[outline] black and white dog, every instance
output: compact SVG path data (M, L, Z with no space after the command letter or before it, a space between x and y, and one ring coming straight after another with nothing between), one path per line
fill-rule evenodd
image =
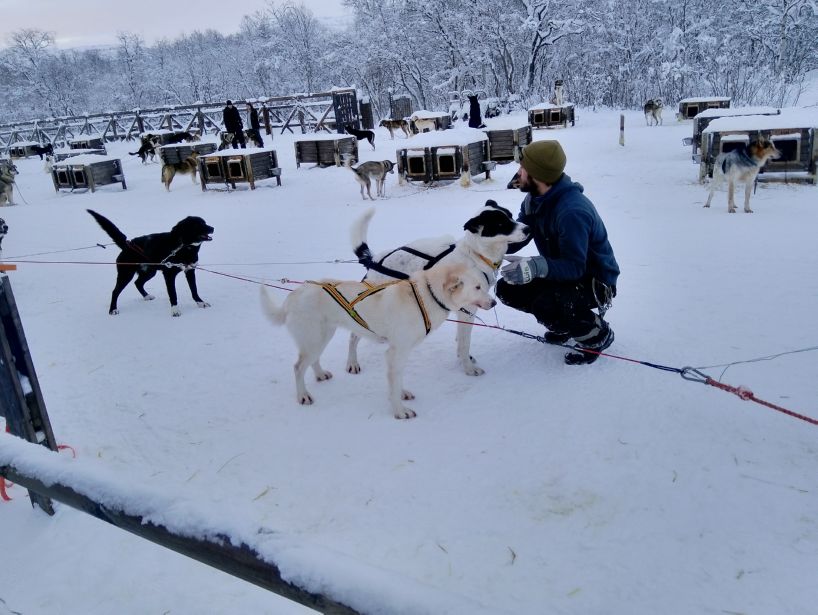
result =
M358 141L366 139L374 150L375 148L375 135L374 131L370 130L358 130L351 126L347 125L345 128L346 133L350 135L355 136Z
M373 283L405 278L415 271L429 269L439 262L449 264L462 263L479 272L490 286L496 282L497 271L510 244L526 240L529 233L528 227L516 221L510 211L500 206L493 200L488 200L480 210L464 224L465 234L457 241L451 236L420 239L403 246L373 256L367 243L367 229L375 210L371 208L354 223L351 235L354 251L359 260L368 270L364 280ZM460 313L457 331L457 353L464 372L468 375L480 375L484 373L470 354L470 349L473 315L469 313ZM358 338L353 334L350 339L347 369L349 373L357 373L361 370L357 357Z
M5 236L7 235L9 227L8 226L4 219L0 218L0 252L2 249L2 242Z

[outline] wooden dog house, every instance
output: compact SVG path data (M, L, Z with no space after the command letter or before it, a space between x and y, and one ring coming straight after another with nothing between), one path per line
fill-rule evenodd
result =
M215 152L217 148L215 143L209 142L197 142L199 143L178 144L161 146L158 151L159 156L162 162L166 164L175 164L184 160L194 152L200 156L209 154Z
M721 117L732 117L754 115L776 115L780 113L780 109L769 107L745 107L743 108L712 108L701 112L693 118L693 136L683 139L683 144L692 146L692 154L694 161L697 161L698 150L701 148L701 139L702 131L713 121Z
M20 141L8 145L8 154L10 158L24 158L38 154L34 150L34 146L39 147L40 143L33 141Z
M497 164L489 159L489 138L480 130L468 128L460 128L442 133L424 133L412 139L411 145L397 150L397 165L399 180L420 181L427 183L444 180L460 180L467 186L473 176L484 173L486 178L490 178L490 172Z
M412 113L407 119L411 130L413 134L419 134L420 132L415 123L414 119L425 120L432 120L435 124L435 131L445 130L451 128L451 116L445 112L435 112L423 110L419 110Z
M730 107L731 101L730 97L695 97L680 100L678 106L677 119L682 120L691 119L703 111L710 109L726 109Z
M83 155L99 155L103 156L107 155L106 149L103 148L99 149L64 149L54 150L54 156L53 154L54 161L59 162L68 159L68 158Z
M557 105L549 103L541 103L528 109L528 122L534 128L540 128L567 127L569 122L573 127L575 124L575 109L573 104L569 103L561 105Z
M73 191L79 189L94 191L100 186L117 183L121 183L123 189L127 189L120 159L111 158L95 155L81 155L69 158L61 162L57 162L52 165L52 178L55 189L58 193L61 189L67 189Z
M521 157L522 149L532 141L532 128L530 124L525 125L512 128L487 128L483 129L488 138L489 160L502 163L515 162L519 162Z
M815 169L818 159L818 143L815 136L818 131L818 111L803 109L782 109L780 114L730 117L715 119L702 133L702 139L699 176L701 181L707 176L712 177L715 160L719 153L731 151L748 143L752 137L759 134L769 139L782 154L779 159L769 160L759 175L760 181L807 181L818 184L818 174Z
M358 160L357 138L353 136L342 136L335 134L313 134L306 138L294 140L296 164L298 169L302 163L314 163L320 166L343 166L347 159L354 163Z
M66 140L69 149L81 149L88 150L86 149L101 150L106 154L104 139L99 135L80 135L79 137Z
M235 189L237 183L248 183L251 189L255 189L255 183L260 180L275 178L279 187L281 183L281 170L278 164L276 151L271 149L258 148L251 149L214 151L199 157L199 173L201 186L203 191L207 190L207 184L223 184L231 186Z

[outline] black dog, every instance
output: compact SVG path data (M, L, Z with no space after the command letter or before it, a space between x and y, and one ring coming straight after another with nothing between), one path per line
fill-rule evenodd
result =
M44 155L53 155L53 146L51 143L47 143L45 146L33 145L31 149L38 155L41 160L43 159Z
M210 307L198 294L196 283L194 266L197 262L200 244L206 241L211 241L214 228L210 226L200 217L189 216L177 223L169 232L149 234L129 240L110 220L91 210L87 210L122 251L117 258L117 280L111 299L109 314L113 315L118 314L117 303L118 296L136 274L135 286L145 300L151 300L155 298L144 290L144 285L161 269L164 277L171 305L172 316L179 316L181 312L177 306L177 296L174 279L183 268L193 298L199 307Z
M480 104L479 104L477 95L468 95L469 103L469 120L468 125L472 128L486 128L482 121Z
M0 218L0 250L2 250L2 241L3 239L6 235L8 231L8 226L4 219Z
M375 148L374 142L375 140L375 133L370 130L358 130L351 126L346 126L345 129L346 133L356 137L356 140L361 140L366 139L374 150Z

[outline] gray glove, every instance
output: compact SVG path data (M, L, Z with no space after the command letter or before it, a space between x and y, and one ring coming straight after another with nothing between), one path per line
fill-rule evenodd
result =
M547 277L548 271L548 265L546 260L543 256L528 257L524 257L513 255L507 255L503 258L510 263L501 268L501 273L504 280L510 284L525 284L530 282L535 278L543 278Z

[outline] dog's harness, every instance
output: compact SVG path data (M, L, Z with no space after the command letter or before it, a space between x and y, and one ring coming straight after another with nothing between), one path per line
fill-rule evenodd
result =
M317 285L323 288L347 313L355 322L367 330L372 331L367 323L355 309L356 304L390 286L405 281L397 280L376 285L365 281L361 282L368 288L349 301L337 288L338 282L321 282L309 280L305 283ZM424 325L426 336L430 333L432 329L430 318L422 298L418 292L415 282L411 280L406 280L409 284L421 314ZM427 284L430 294L437 304L446 311L451 311L443 303L439 301Z
M370 250L367 244L363 243L354 251L360 263L367 268L387 276L402 280L408 279L409 275L403 272L386 267L383 263L388 257L397 252L404 251L427 261L426 265L424 265L423 270L428 270L449 254L454 251L456 245L452 244L442 252L434 256L429 255L407 246L402 246L388 253L379 261L374 261Z

